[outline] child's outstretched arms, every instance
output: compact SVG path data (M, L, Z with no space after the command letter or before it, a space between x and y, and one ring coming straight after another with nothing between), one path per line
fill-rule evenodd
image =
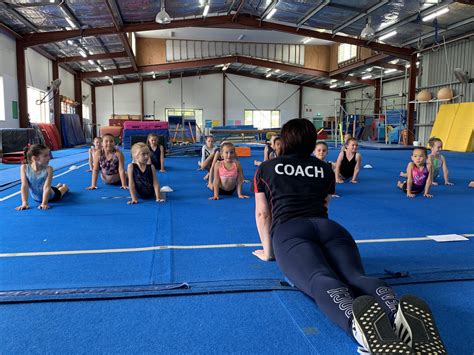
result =
M163 145L160 145L160 157L161 167L160 172L166 172L164 164L165 158L165 149Z
M423 196L429 198L434 197L429 192L432 182L433 176L433 166L430 164L427 165L428 173L428 177L426 181L424 192Z
M209 175L209 180L211 180L211 175L213 176L212 183L213 192L213 196L208 199L211 200L219 200L219 187L220 183L219 168L221 162L217 161L213 165L212 170Z
M407 183L406 188L407 192L406 193L408 198L414 198L415 196L415 195L412 191L413 182L412 171L414 167L414 165L413 163L409 163L407 167Z
M92 173L91 182L91 186L90 186L85 189L89 190L93 190L97 189L97 183L99 172L99 164L100 152L96 152L93 157Z
M92 148L89 148L88 153L88 159L89 169L85 171L89 172L92 172L93 168L93 160L94 160Z
M450 186L455 185L449 181L449 173L445 157L443 156L441 156L443 173L444 177L445 185L446 185Z
M133 170L133 165L134 164L130 163L127 168L127 171L129 179L129 189L131 198L132 199L126 203L128 204L137 204L138 202L137 194L135 186Z
M237 193L239 198L249 198L249 196L245 195L243 195L242 190L244 178L242 166L241 166L240 162L236 161L238 173L237 183Z
M125 171L124 164L124 156L122 152L118 151L117 150L117 154L119 163L118 170L121 182L121 189L128 189Z
M360 170L362 160L361 155L360 153L356 153L355 157L356 161L356 164L354 170L353 176L351 180L351 183L358 183L358 180L357 180Z
M156 175L156 170L154 166L152 164L151 166L153 177L153 185L155 193L156 202L165 202L165 201L162 197L160 191L160 185L158 179Z
M16 210L24 210L29 209L28 200L28 194L29 186L28 181L26 177L26 164L22 164L21 167L20 171L21 179L21 194L22 202L21 206L16 207Z
M344 152L340 152L337 159L336 163L335 172L336 183L344 183L344 181L342 178L341 180L340 169L344 154L342 153Z

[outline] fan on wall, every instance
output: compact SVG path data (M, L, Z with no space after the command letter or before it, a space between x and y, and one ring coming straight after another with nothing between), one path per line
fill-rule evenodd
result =
M89 104L91 100L90 98L90 94L86 94L88 95L83 95L82 98L82 102L84 105L88 105Z
M52 100L59 91L59 88L61 84L61 79L54 79L47 88L47 91L41 99L36 100L36 104L39 105L43 104L50 95L52 96L47 100L48 102Z
M455 68L454 71L454 73L459 82L464 83L471 83L474 81L473 78L471 78L468 71L464 71L463 69L459 68Z

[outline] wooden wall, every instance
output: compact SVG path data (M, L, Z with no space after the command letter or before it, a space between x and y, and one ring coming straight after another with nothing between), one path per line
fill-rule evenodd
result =
M137 38L137 56L136 58L138 67L139 66L151 65L156 64L162 64L166 63L166 40L157 38Z

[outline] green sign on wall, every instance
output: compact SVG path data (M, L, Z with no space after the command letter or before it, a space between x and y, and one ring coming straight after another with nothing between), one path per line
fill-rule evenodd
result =
M12 101L12 118L14 119L18 119L18 102L16 101Z

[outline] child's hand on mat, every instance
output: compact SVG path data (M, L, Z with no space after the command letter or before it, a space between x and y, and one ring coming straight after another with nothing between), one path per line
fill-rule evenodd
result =
M448 186L452 186L455 184L453 183L452 183L448 181L444 183L446 184L444 185Z
M407 193L407 197L412 198L416 197L415 196L415 194L408 192Z
M92 170L91 169L87 169L86 172L92 172Z
M128 186L121 186L120 189L128 190Z
M438 183L434 181L432 183L433 186L438 186Z
M90 186L85 188L87 189L85 190L93 190L97 189L97 186Z
M29 209L29 205L27 204L23 204L20 206L16 207L16 210L21 211L21 210L25 210Z
M161 169L160 172L166 172L166 170L165 169Z
M137 200L133 199L131 199L131 200L126 203L129 204L136 204L139 202Z
M271 261L275 259L269 256L266 256L263 249L261 250L256 250L251 253L263 261Z
M344 180L338 179L336 179L336 183L342 184L343 182L344 184Z
M164 200L166 199L160 198L156 199L156 202L161 203L167 202Z
M250 197L249 196L241 194L242 195L238 195L238 198L242 199L246 199Z
M428 193L424 193L424 195L423 196L427 198L431 198L434 196Z
M213 196L208 199L210 200L219 200L219 196Z
M43 203L39 205L38 208L38 209L42 210L46 210L50 208L51 207L47 204L43 204Z
M356 184L359 182L356 180L351 180L351 183Z

